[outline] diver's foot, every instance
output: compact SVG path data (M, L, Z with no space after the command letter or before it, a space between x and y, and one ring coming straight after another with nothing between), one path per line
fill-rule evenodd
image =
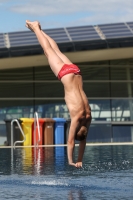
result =
M26 27L30 29L30 30L34 32L38 29L42 30L41 29L41 26L39 22L37 21L31 22L28 20L26 20Z

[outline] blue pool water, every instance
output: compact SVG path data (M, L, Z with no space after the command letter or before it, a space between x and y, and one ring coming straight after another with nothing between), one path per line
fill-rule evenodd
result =
M18 148L14 150L12 149L0 149L0 200L7 199L13 200L14 199L18 199L27 200L34 199L41 200L39 199L66 200L95 200L108 199L110 200L115 199L120 199L126 200L133 199L133 146L88 146L85 151L84 160L82 169L77 169L71 166L68 166L67 162L66 147L57 147L55 148L51 147L34 149L36 148ZM75 152L75 157L77 154L77 146Z

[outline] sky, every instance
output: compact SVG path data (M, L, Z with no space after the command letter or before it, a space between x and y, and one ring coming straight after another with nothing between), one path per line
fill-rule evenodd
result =
M91 25L106 24L110 23L127 22L133 21L133 0L69 0L71 1L65 0L21 0L23 1L17 0L0 0L0 33L14 32L19 31L26 31L25 23L26 19L33 21L37 20L41 23L42 29L56 28L76 26Z

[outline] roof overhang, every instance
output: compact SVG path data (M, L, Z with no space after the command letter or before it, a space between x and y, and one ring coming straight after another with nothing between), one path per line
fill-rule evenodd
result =
M100 61L113 60L122 59L126 59L133 58L133 47L127 47L125 48L120 48L96 50L81 51L73 52L69 52L63 53L74 63L91 62ZM20 56L22 57L12 57L4 58L0 59L0 69L18 68L27 67L32 67L47 66L48 64L46 56L42 55Z

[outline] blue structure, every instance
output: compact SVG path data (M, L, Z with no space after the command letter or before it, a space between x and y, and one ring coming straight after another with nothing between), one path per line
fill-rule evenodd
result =
M52 118L55 120L54 129L54 144L64 144L64 142L65 136L64 138L65 130L65 124L66 120L63 118Z

